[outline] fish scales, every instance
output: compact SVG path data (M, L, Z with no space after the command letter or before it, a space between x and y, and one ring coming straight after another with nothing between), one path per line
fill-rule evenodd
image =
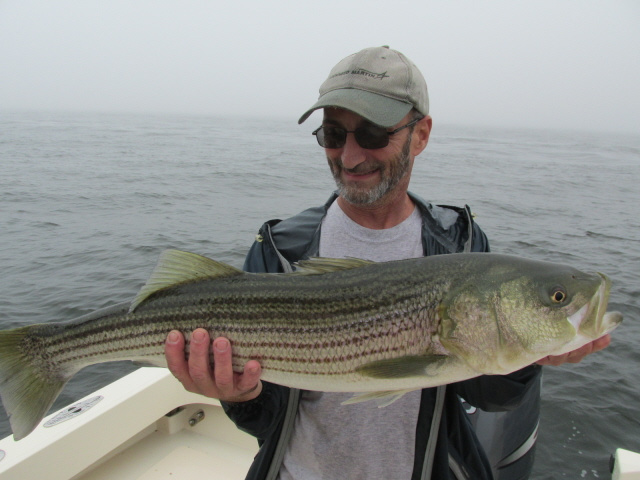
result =
M371 345L370 359L384 359L384 353L423 351L429 339L417 333L426 331L427 316L421 324L414 319L423 309L416 299L415 290L398 282L390 284L388 275L385 279L367 276L354 284L353 273L331 280L331 290L323 276L272 277L265 287L265 277L248 275L242 279L207 281L194 288L184 286L168 289L130 314L124 311L75 326L72 336L64 328L42 339L47 349L58 364L69 369L77 368L95 357L123 358L161 356L166 335L171 328L178 328L186 333L198 327L205 327L214 335L228 336L233 344L237 367L241 367L244 359L253 358L260 360L265 369L307 373L309 365L317 364L316 373L338 373L327 365L326 371L321 369L322 364L368 357L361 345ZM319 341L324 336L332 336L332 342ZM365 302L370 297L376 298L374 302ZM353 367L345 365L343 372Z
M234 369L239 372L249 359L260 361L265 381L311 390L363 392L356 402L389 395L396 399L408 390L450 383L483 374L502 374L517 370L544 356L569 351L614 329L622 319L618 312L605 313L611 281L603 274L587 274L565 266L494 254L456 254L376 264L361 260L316 259L300 263L299 272L292 274L251 274L188 252L166 251L149 279L132 303L106 308L71 321L28 326L0 332L0 394L17 440L33 431L66 382L80 369L91 364L117 360L131 360L165 367L164 344L168 332L175 329L184 332L188 350L192 330L203 327L214 337L225 336L231 341Z

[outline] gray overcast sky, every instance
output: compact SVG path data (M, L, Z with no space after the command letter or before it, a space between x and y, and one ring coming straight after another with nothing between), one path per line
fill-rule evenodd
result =
M47 109L191 113L221 115L255 115L291 118L293 122L316 100L318 87L335 63L349 54L369 46L388 45L403 52L419 66L428 81L434 123L481 124L640 132L640 1L540 0L533 1L497 0L383 0L235 0L0 0L0 109Z

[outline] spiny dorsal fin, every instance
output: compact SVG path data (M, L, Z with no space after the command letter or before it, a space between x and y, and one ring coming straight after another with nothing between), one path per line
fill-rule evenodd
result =
M176 250L165 250L160 257L158 263L147 282L141 289L131 304L129 312L132 312L150 296L159 291L169 287L197 280L243 274L241 270L226 264L192 253Z
M376 262L355 258L346 258L342 259L322 257L315 257L307 260L302 260L294 264L296 268L296 273L305 274L320 274L363 267L364 266L369 265Z

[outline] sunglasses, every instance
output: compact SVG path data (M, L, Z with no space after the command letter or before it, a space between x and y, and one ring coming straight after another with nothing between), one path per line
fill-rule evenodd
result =
M361 148L368 149L377 149L386 147L389 143L389 137L406 128L413 126L424 117L414 119L414 120L392 131L387 131L385 128L371 124L359 127L353 131L349 131L343 128L331 125L323 125L311 133L316 136L318 144L322 147L333 149L342 148L346 142L347 133L353 133L356 141Z

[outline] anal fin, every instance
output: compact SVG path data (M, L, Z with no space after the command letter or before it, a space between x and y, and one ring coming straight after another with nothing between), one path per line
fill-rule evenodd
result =
M373 400L377 403L379 408L383 408L390 405L408 393L416 390L414 389L406 389L404 390L369 392L356 394L351 398L343 402L342 405L350 405Z

